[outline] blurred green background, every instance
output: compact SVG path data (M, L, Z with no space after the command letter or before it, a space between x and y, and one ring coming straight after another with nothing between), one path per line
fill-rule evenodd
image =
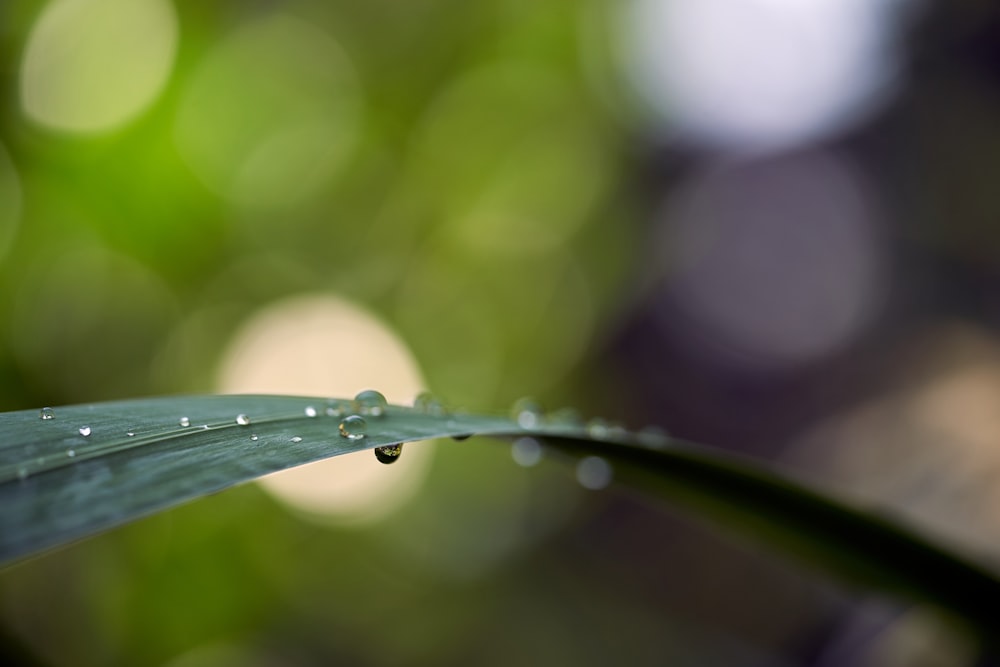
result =
M499 411L523 394L639 427L654 423L684 437L779 462L788 471L897 513L955 548L995 561L1000 498L997 494L1000 288L1000 52L998 12L973 2L713 0L385 1L6 0L0 11L0 410L154 395L244 391L344 396L373 385L400 403L427 387L451 405ZM4 664L85 665L609 665L988 665L934 613L850 590L623 490L583 491L565 461L518 468L502 444L475 441L411 446L392 469L333 461L318 475L244 486L0 572L0 655ZM346 500L322 492L357 479Z

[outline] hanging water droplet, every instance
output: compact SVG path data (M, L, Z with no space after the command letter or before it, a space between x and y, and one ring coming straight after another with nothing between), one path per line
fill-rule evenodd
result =
M91 435L92 431L91 427L87 426L84 426L77 429L81 436L87 437Z
M525 437L515 440L512 444L511 453L514 460L517 464L526 467L531 467L539 463L541 460L543 452L541 444L534 438Z
M418 394L414 399L413 406L416 411L426 414L437 416L441 416L447 414L447 410L442 402L435 397L430 391L425 391Z
M182 416L179 420L179 425L182 427L189 427L190 425L190 421L188 417L184 416Z
M257 434L251 434L250 439L252 441L257 441L258 439L258 438Z
M302 442L302 438L298 436L293 436L290 441L293 443L298 443Z
M367 424L363 418L357 415L352 415L343 419L339 425L339 431L341 436L350 440L359 440L365 437L367 428Z
M40 419L45 420L51 420L55 418L54 410L50 407L43 407L40 411Z
M360 414L375 417L381 417L385 412L387 408L387 400L380 392L373 390L366 390L357 394L354 399L354 407Z
M398 460L401 454L402 444L395 444L375 448L374 451L376 458L380 463L387 464L391 464Z
M535 428L541 425L543 418L543 411L540 405L533 399L526 397L518 400L513 404L511 411L511 416L518 424L521 428L528 429Z
M464 441L472 437L473 433L468 433L464 434L460 434L451 436L452 440L459 442Z
M305 406L304 412L305 416L311 418L317 417L318 413L317 409L313 406Z
M250 418L246 414L238 414L235 420L238 425L245 426L249 425L251 422Z
M590 490L598 490L604 488L610 484L613 474L611 466L602 458L597 456L589 456L580 460L576 468L576 477L581 486Z
M71 458L75 457L76 453L74 449L71 448L66 451L66 455Z

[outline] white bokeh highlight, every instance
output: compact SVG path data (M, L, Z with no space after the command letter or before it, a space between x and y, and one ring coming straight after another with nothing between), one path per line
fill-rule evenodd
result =
M626 66L638 90L658 115L661 124L694 144L755 150L786 146L817 138L850 124L878 105L891 90L899 69L893 46L898 0L632 0L625 21Z

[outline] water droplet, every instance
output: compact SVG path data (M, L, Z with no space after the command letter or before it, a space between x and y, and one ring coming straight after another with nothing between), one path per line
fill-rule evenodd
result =
M539 463L542 457L543 452L541 444L534 438L523 437L516 440L512 443L511 453L514 460L517 464L526 467L531 467Z
M373 390L366 390L357 394L354 399L354 407L360 414L375 417L381 417L385 413L387 406L387 400L380 392Z
M250 439L252 441L256 441L258 440L258 436L255 434L251 434Z
M357 415L352 415L343 419L339 425L339 431L341 436L350 440L359 440L365 437L367 428L365 420L361 417Z
M91 435L92 431L91 427L87 426L83 426L78 429L79 432L81 436L87 437Z
M349 411L349 407L345 403L347 402L334 399L330 399L325 409L325 415L332 417L340 417L344 415Z
M610 484L613 474L611 466L602 458L597 456L589 456L580 460L576 467L576 477L581 486L590 490L598 490L604 488Z
M45 407L40 410L40 419L45 420L51 420L55 418L54 410L50 407Z
M17 471L17 475L19 480L25 480L28 476L28 471L26 467L19 467Z
M452 440L459 442L464 441L472 437L473 433L468 433L464 434L455 435L451 436Z
M588 434L592 437L602 439L608 436L610 430L610 426L606 420L598 418L594 418L587 422L586 429Z
M179 420L179 425L183 427L189 427L190 425L190 421L188 417L184 416L182 416Z
M298 443L302 442L302 438L298 436L294 436L290 439L292 443Z
M75 457L76 453L74 449L68 449L66 452L67 457L71 458Z
M134 437L135 435L135 433L133 429L130 429L126 431L126 435L129 437Z
M525 397L518 400L513 404L511 411L511 416L518 424L522 428L528 429L537 427L541 425L543 418L543 411L539 403L533 399Z
M313 418L317 417L318 413L317 409L313 406L309 405L304 408L304 413L306 417Z
M235 420L238 425L245 426L249 425L251 422L250 418L245 414L238 414Z
M398 460L401 454L402 444L395 444L375 448L374 451L376 458L380 463L387 464L391 464Z
M425 391L417 395L413 402L414 409L422 413L437 416L441 416L447 414L447 410L442 402L437 399L432 393Z

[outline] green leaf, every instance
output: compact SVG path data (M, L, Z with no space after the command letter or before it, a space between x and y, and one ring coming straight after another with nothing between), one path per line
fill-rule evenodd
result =
M590 433L575 424L533 419L529 429L505 417L437 413L390 405L381 416L366 415L366 436L355 440L340 434L340 421L355 410L350 401L280 396L205 396L150 399L56 408L49 413L25 411L0 413L0 564L9 563L178 504L275 471L342 454L416 440L462 436L538 437L553 451L576 458L598 455L610 464L618 484L697 510L740 532L749 533L793 555L876 589L934 604L966 622L984 638L989 638L996 624L1000 582L990 572L892 522L855 509L736 456L664 437L645 438L610 429Z

